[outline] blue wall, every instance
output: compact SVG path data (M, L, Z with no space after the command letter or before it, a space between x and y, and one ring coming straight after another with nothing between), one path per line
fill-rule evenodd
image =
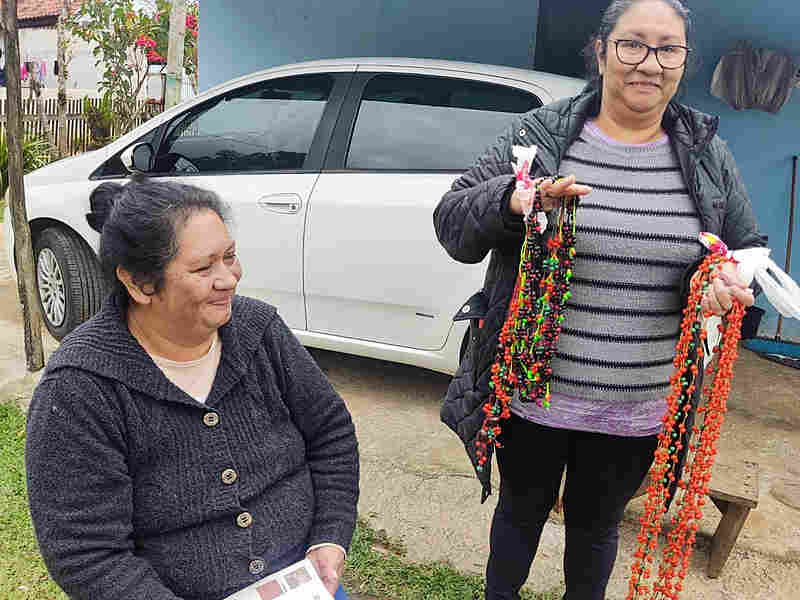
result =
M511 3L504 9L484 0L409 0L402 2L387 0L274 0L267 2L256 0L203 0L202 7L199 58L199 83L202 90L237 76L278 65L315 59L363 56L399 56L461 60L526 67L532 66L538 11L538 0Z
M402 3L389 0L273 0L267 3L256 0L203 0L200 43L200 86L203 90L231 78L275 65L312 59L357 56L403 56L441 58L530 67L533 63L539 1L506 1L495 4L481 0L410 0ZM761 228L768 235L773 258L782 267L785 260L793 154L800 154L800 89L796 89L786 106L776 115L754 110L738 112L708 93L713 70L719 58L740 39L749 39L753 45L785 50L800 57L800 2L796 0L724 0L687 0L695 18L696 33L694 44L702 66L690 83L685 101L701 110L721 116L720 135L729 142L751 196ZM800 209L798 205L791 275L800 282ZM763 336L774 336L778 315L761 298L758 304L768 309L759 332ZM800 341L800 322L784 319L782 338ZM578 11L581 2L572 0Z
M760 227L768 236L773 259L783 269L785 260L791 187L792 155L800 155L800 89L795 89L787 104L776 115L756 110L737 111L710 94L710 84L713 71L720 57L742 39L748 40L756 47L781 49L800 58L800 3L796 0L762 0L756 4L748 0L694 0L689 2L695 18L695 46L703 63L691 81L686 98L687 103L703 111L720 116L720 135L729 143L749 192ZM797 197L791 276L800 283L800 197ZM776 332L777 314L761 297L756 304L767 310L758 335L772 337ZM800 321L783 319L782 338L800 341Z

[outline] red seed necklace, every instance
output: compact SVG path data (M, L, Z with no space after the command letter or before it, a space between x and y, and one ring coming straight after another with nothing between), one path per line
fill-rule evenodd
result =
M716 251L705 259L700 268L700 274L692 284L681 327L681 333L674 362L676 371L671 378L671 392L666 399L668 407L650 475L651 484L648 488L644 516L640 518L641 525L627 600L678 599L688 567L712 472L720 430L724 420L745 307L736 301L719 328L722 336L721 346L712 350L719 358L704 371L711 385L703 385L702 394L705 401L696 410L703 424L691 426L687 433L688 418L692 408L692 399L704 355L702 342L706 339L706 332L701 326L702 319L711 313L702 314L701 301L703 294L716 276L716 272L724 262L737 262L725 256L724 252ZM667 541L657 572L657 579L651 587L648 583L658 547L658 538L666 512L665 504L670 488L677 489L676 502L678 509L666 534ZM689 440L686 465L681 477L677 475L684 438Z

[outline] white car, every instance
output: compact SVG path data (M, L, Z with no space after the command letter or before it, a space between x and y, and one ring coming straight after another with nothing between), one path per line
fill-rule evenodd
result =
M447 373L456 371L467 324L452 321L464 301L481 288L486 265L461 265L448 256L437 241L431 220L434 207L451 184L518 114L581 91L582 80L515 68L431 60L372 58L318 61L274 68L225 83L158 116L104 148L48 165L25 177L27 209L34 240L39 295L47 328L59 340L101 307L105 286L96 258L99 236L86 224L89 194L102 180L124 181L132 169L214 190L233 208L235 238L244 273L238 292L273 304L304 345L415 365ZM5 218L7 247L14 247L8 214Z

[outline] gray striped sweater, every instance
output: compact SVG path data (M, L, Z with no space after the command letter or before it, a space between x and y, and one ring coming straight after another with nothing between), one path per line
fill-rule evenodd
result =
M591 185L594 191L581 202L578 210L576 244L578 253L573 271L572 296L565 310L566 317L553 362L552 401L549 411L515 399L511 410L523 417L547 426L627 436L644 436L659 432L680 325L683 300L680 295L681 277L687 267L703 254L697 236L701 224L668 138L642 145L623 145L605 136L594 124L588 121L580 137L569 149L559 169L564 174L575 174L579 182Z

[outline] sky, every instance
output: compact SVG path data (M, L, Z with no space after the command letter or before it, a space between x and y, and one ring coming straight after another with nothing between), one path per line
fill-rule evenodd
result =
M149 13L154 13L156 9L156 0L134 0L134 7L139 10L144 10Z
M138 10L143 10L149 13L155 12L155 8L156 4L155 0L134 0L134 7Z

